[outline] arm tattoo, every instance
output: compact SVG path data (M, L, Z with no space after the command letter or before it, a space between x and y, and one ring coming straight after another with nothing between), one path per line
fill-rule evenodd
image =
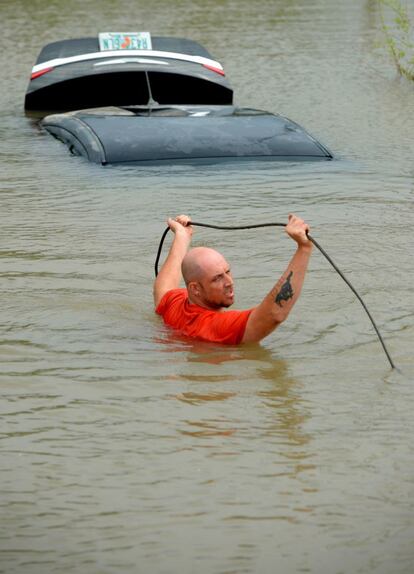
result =
M281 308L282 306L282 301L286 301L292 298L293 298L293 290L290 281L293 274L293 271L291 271L285 281L280 290L276 296L275 301Z

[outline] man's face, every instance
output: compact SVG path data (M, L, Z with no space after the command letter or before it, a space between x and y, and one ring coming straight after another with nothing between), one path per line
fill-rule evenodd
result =
M197 283L199 290L199 296L202 306L211 309L228 308L234 303L234 284L230 268L226 260L221 255L213 260L209 261L202 278Z

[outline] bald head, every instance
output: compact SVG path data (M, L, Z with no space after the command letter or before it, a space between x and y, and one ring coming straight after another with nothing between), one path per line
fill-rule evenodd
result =
M215 250L207 247L195 247L186 254L182 262L182 275L187 286L192 281L200 281L207 274L211 272L219 265L226 265L226 262L223 256Z
M182 262L182 273L187 287L189 302L211 310L217 310L219 311L232 305L234 301L234 296L233 281L228 263L222 255L213 249L205 247L197 247L189 250Z

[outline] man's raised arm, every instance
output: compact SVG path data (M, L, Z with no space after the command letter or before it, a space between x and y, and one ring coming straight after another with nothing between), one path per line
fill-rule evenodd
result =
M159 272L157 277L154 282L153 289L154 304L156 308L167 291L178 288L182 277L181 268L181 264L191 242L193 228L189 225L190 219L187 215L181 215L174 219L169 218L167 222L169 227L174 233L174 238L167 257Z
M255 342L259 341L269 334L286 319L299 296L302 288L312 249L312 244L306 235L310 228L302 219L290 214L286 230L290 237L296 241L297 249L286 270L282 276L272 289L259 305L253 309L248 320L242 342Z

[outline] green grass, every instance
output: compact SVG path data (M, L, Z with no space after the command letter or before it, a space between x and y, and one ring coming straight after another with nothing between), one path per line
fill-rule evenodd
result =
M379 0L382 28L386 39L386 43L399 74L414 82L414 26L410 18L407 7L403 6L400 0Z

